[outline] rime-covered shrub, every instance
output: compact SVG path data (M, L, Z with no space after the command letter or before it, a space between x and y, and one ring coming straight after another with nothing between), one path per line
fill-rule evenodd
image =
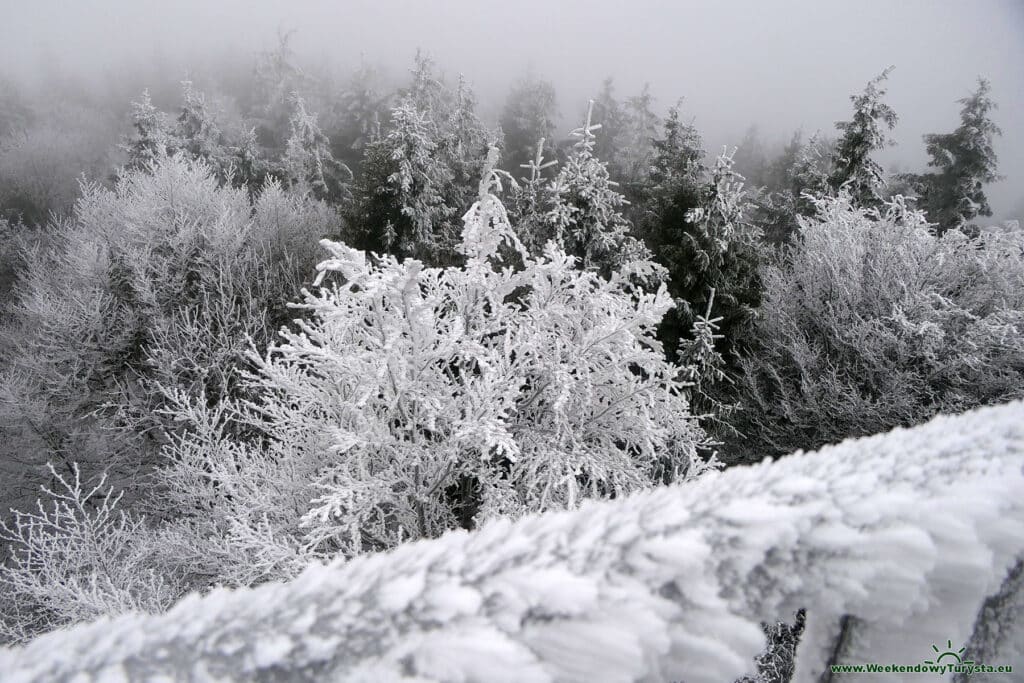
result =
M147 170L125 171L113 190L87 185L71 219L52 225L48 242L25 253L23 270L15 287L11 318L2 331L12 351L0 367L0 461L19 464L12 476L4 478L0 495L4 509L30 502L46 477L45 462L80 463L86 477L107 470L115 487L135 486L134 477L152 461L164 437L156 409L164 399L149 383L154 378L185 391L217 396L230 390L231 376L249 337L261 344L284 319L284 303L295 295L313 262L310 243L336 229L334 212L308 197L290 195L270 184L253 203L245 190L222 187L204 164L170 156Z
M72 466L69 473L62 474L50 467L57 486L47 491L47 503L39 500L34 511L17 513L10 524L0 522L0 537L8 546L7 558L0 565L0 642L24 642L39 634L81 622L128 612L159 612L169 607L178 596L171 585L155 571L151 558L155 536L139 521L118 508L121 497L105 486L104 477L92 488L83 482L78 467Z
M1003 402L1024 395L1024 241L1020 233L991 233L971 240L956 230L937 239L920 213L908 210L898 197L882 213L853 207L847 197L816 201L817 216L804 220L795 244L781 264L769 264L763 269L764 293L760 316L749 332L751 350L743 362L742 391L746 408L741 427L750 439L744 448L764 455L785 453L921 422L935 414L963 411L976 406Z
M575 259L552 244L539 258L529 255L515 236L500 201L490 192L495 176L489 174L476 203L465 213L461 248L465 267L429 268L416 261L376 256L325 240L332 257L317 267L328 284L305 293L299 308L307 314L262 356L252 356L259 369L251 378L258 399L209 405L181 399L175 415L192 425L169 449L169 466L160 473L178 509L191 511L179 528L183 538L214 545L184 560L241 583L292 574L307 559L390 548L406 540L436 536L453 527L470 527L497 516L575 507L585 498L614 498L657 482L692 478L711 466L697 455L705 435L690 414L681 368L665 361L653 331L672 302L663 287L651 294L631 287L629 274L613 273L610 279L576 267ZM517 252L521 268L506 267L499 254L500 247ZM239 423L257 436L239 440Z

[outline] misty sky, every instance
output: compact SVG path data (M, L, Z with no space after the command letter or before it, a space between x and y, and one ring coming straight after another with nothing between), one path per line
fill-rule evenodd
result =
M737 144L748 126L755 122L768 140L785 139L795 129L833 131L834 121L850 117L849 96L889 64L897 66L888 83L888 99L901 118L894 135L900 146L879 156L882 164L921 169L926 159L921 134L951 131L958 123L959 99L973 90L978 74L990 78L999 108L994 117L1005 133L996 146L1005 180L989 190L996 218L1024 217L1024 132L1019 124L1024 114L1024 0L941 0L678 2L542 1L489 2L410 0L270 2L262 0L83 1L0 0L0 70L30 78L55 68L91 77L108 77L124 64L162 58L181 65L182 71L208 62L211 55L245 57L275 44L277 29L295 29L295 46L303 61L334 60L344 68L355 65L361 53L399 74L410 65L417 46L427 49L450 76L462 71L470 80L492 118L512 82L530 69L557 84L562 116L573 121L606 76L614 76L619 96L629 96L648 80L662 110L681 98L712 151L726 143Z

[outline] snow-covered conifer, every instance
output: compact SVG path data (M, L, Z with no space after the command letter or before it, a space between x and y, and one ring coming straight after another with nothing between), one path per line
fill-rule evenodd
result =
M864 206L877 206L880 201L885 180L882 168L870 157L873 153L892 144L882 127L892 130L899 119L891 106L882 101L886 91L881 85L887 78L893 67L889 67L867 84L863 92L850 98L854 106L854 113L851 120L836 123L836 127L842 134L838 141L832 160L832 169L828 179L829 185L834 192L844 187L854 201Z
M176 149L171 132L171 125L166 114L158 110L153 104L148 90L144 90L139 100L131 103L131 117L134 134L124 141L120 147L128 154L126 169L147 169L160 157Z
M550 185L552 205L547 217L555 240L567 253L578 259L581 266L607 275L633 261L646 260L650 254L642 243L630 235L630 225L620 212L627 203L624 197L616 188L618 183L610 179L607 163L595 157L596 133L602 124L592 124L593 105L592 100L583 126L572 131L571 135L576 141L569 156Z
M290 133L282 160L282 173L289 184L310 192L318 199L335 201L350 196L348 181L353 177L349 168L334 158L329 140L319 127L316 115L308 111L302 97L294 95L292 99L293 112L289 121Z
M429 265L457 265L462 258L457 249L460 229L460 209L473 201L487 145L494 141L495 134L485 128L475 114L475 97L463 78L453 93L434 72L433 61L418 52L411 84L390 112L378 136L365 148L362 170L348 219L354 230L356 246L374 251L414 257Z
M930 158L928 165L938 170L933 172L910 176L911 185L920 196L920 204L940 234L948 230L958 228L970 233L977 231L977 226L971 226L971 221L980 216L992 216L992 211L983 189L984 185L1001 179L997 172L997 160L993 147L993 138L1002 133L991 118L991 111L997 107L989 95L991 87L987 80L979 78L978 89L970 96L962 99L961 124L952 134L929 134L924 137Z

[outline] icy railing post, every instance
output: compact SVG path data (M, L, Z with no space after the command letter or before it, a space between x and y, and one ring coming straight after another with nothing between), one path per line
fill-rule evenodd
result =
M759 623L786 619L801 606L808 609L807 625L797 652L796 681L817 681L832 653L841 620L855 624L838 663L917 664L936 657L933 647L968 645L994 663L1020 666L1021 594L1018 564L1024 545L1024 401L931 420L927 424L706 476L690 483L584 505L578 510L492 523L473 533L458 532L336 565L312 567L291 582L189 597L162 616L129 615L42 636L22 649L0 650L0 670L6 683L64 680L178 680L487 681L636 680L723 683L752 672L754 656L766 645ZM995 637L986 636L985 619L998 622Z

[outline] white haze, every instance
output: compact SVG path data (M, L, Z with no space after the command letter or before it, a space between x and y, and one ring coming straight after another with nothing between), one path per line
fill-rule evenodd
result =
M708 150L739 142L748 126L755 123L766 140L781 142L795 130L832 132L835 121L849 117L849 97L889 64L897 66L888 83L889 101L901 117L894 136L899 144L879 157L884 166L920 170L927 160L921 134L951 131L958 123L959 99L973 90L978 75L990 78L999 108L994 117L1005 133L995 144L1004 180L988 190L996 220L1024 217L1024 139L1019 126L1024 110L1024 3L1014 0L922 0L839 2L824 0L701 2L531 0L502 3L453 0L366 0L278 2L263 0L189 0L170 2L115 0L71 2L0 0L0 71L37 85L55 74L85 78L87 83L111 82L127 69L158 62L185 73L216 71L217 60L251 61L256 51L274 46L278 30L295 30L294 45L304 63L331 62L342 71L356 66L361 54L399 75L411 65L417 46L429 52L449 75L464 73L479 93L483 115L494 120L510 84L530 69L557 85L561 113L568 128L607 75L614 77L619 97L631 95L649 81L661 111L685 96L684 109L704 134Z

